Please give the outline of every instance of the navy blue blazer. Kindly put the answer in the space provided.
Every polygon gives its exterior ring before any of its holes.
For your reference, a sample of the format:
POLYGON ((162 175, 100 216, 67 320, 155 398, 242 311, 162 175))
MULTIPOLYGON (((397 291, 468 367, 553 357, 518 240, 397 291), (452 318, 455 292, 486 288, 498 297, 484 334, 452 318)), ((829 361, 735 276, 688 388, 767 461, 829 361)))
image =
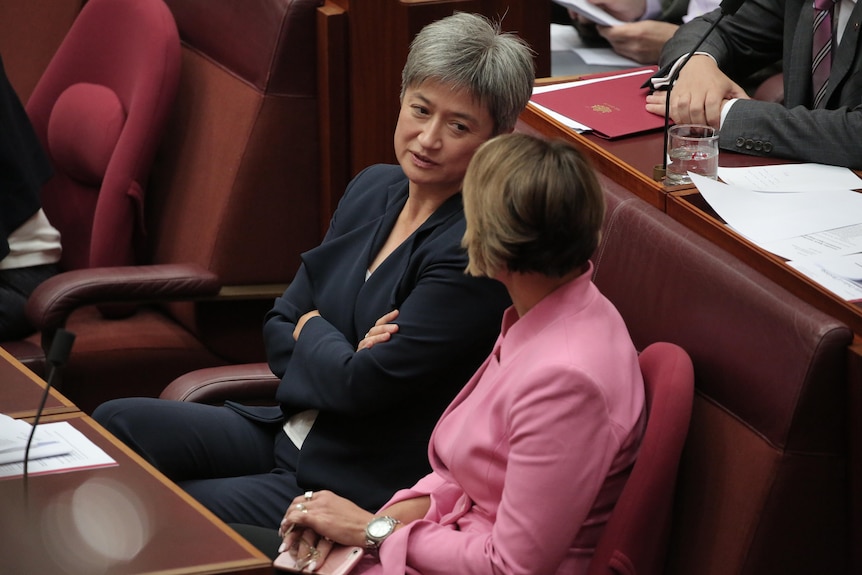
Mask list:
MULTIPOLYGON (((302 489, 329 489, 370 510, 376 510, 398 489, 408 487, 430 470, 427 452, 431 431, 441 413, 487 356, 499 332, 502 313, 511 302, 503 286, 494 280, 466 276, 467 254, 460 244, 465 224, 460 193, 449 199, 375 270, 366 282, 366 271, 387 238, 407 198, 408 182, 399 166, 377 165, 364 170, 350 183, 332 219, 328 233, 320 246, 302 255, 302 264, 294 280, 265 319, 264 336, 268 359, 273 372, 282 379, 276 395, 285 416, 311 408, 320 412, 300 452, 296 479, 302 489), (379 317, 397 308, 399 331, 387 342, 356 353, 358 343, 379 317), (295 323, 303 314, 317 308, 322 316, 307 321, 297 342, 293 338, 295 323)), ((265 415, 259 407, 254 414, 265 415)))

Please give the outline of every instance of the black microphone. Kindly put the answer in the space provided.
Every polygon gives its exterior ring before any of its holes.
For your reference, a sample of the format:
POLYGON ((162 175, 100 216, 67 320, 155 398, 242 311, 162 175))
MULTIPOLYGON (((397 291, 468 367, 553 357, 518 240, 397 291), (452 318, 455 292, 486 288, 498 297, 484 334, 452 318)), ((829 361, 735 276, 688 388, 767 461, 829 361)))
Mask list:
POLYGON ((660 169, 657 165, 653 173, 653 179, 659 181, 665 176, 667 167, 667 156, 670 98, 672 88, 682 69, 698 50, 722 19, 726 16, 735 14, 746 0, 722 0, 719 6, 720 13, 697 43, 686 55, 679 65, 674 68, 675 62, 671 62, 653 75, 643 84, 642 88, 651 88, 658 90, 663 90, 667 91, 664 116, 664 132, 662 153, 663 159, 660 169), (666 85, 658 88, 653 88, 653 79, 667 77, 670 73, 666 85))
POLYGON ((48 394, 55 376, 58 371, 67 361, 71 351, 75 338, 74 334, 59 327, 55 333, 47 356, 47 360, 49 365, 49 373, 43 393, 37 410, 33 422, 25 449, 24 458, 23 478, 26 482, 28 475, 28 467, 29 453, 36 428, 38 424, 47 399, 48 394))

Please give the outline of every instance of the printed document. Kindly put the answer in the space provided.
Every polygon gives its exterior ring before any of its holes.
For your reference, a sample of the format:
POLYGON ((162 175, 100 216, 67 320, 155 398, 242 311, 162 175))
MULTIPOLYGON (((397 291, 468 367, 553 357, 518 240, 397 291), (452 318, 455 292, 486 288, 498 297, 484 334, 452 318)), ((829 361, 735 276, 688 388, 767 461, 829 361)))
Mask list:
MULTIPOLYGON (((34 437, 28 464, 28 475, 33 476, 45 474, 113 466, 117 465, 116 461, 109 456, 67 421, 62 421, 38 425, 34 437), (49 450, 34 453, 34 447, 37 443, 37 438, 40 443, 53 448, 53 453, 49 450)), ((21 420, 13 420, 15 424, 9 424, 7 420, 12 420, 8 416, 2 415, 0 423, 0 449, 7 448, 10 455, 0 466, 0 478, 22 477, 24 468, 23 459, 24 450, 20 442, 21 435, 25 444, 31 428, 30 424, 21 420)))

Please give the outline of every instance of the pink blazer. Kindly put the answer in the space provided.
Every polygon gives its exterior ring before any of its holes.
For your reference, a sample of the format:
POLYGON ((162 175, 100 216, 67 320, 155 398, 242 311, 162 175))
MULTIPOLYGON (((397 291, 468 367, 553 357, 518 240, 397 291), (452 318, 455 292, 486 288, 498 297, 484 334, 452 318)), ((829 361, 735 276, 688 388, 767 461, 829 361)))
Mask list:
POLYGON ((630 471, 645 426, 643 385, 636 352, 620 315, 591 282, 589 271, 549 295, 520 319, 511 307, 504 316, 501 334, 490 356, 443 414, 432 435, 429 451, 433 471, 412 488, 395 493, 390 503, 430 493, 432 504, 426 517, 397 531, 381 545, 378 561, 363 564, 367 573, 440 575, 465 574, 584 574, 601 531, 630 471))

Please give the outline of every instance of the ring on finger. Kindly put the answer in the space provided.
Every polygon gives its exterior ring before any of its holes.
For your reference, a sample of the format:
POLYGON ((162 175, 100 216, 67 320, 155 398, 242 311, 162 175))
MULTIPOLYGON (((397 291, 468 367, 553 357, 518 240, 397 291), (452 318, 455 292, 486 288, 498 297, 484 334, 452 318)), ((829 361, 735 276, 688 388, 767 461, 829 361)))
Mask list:
POLYGON ((313 497, 313 491, 309 490, 304 493, 304 497, 306 501, 311 501, 313 497))
POLYGON ((295 506, 295 508, 299 511, 303 513, 307 513, 308 511, 305 505, 301 503, 297 503, 295 506))

